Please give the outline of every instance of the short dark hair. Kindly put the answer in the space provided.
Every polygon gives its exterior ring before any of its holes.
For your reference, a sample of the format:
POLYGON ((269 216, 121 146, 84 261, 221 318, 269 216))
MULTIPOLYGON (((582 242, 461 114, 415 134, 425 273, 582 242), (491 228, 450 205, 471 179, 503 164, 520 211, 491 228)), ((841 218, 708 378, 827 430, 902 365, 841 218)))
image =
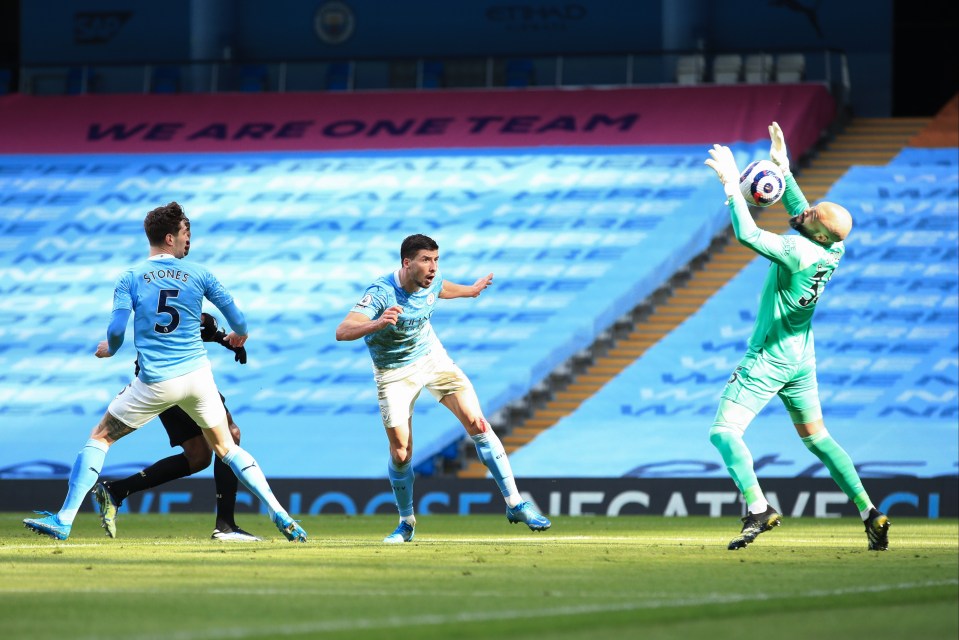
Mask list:
POLYGON ((400 252, 401 262, 408 258, 413 259, 419 251, 424 250, 433 251, 439 249, 438 244, 430 237, 420 234, 415 234, 407 237, 402 243, 400 252))
POLYGON ((181 222, 185 221, 189 229, 189 219, 185 215, 180 205, 174 201, 150 211, 144 219, 144 230, 151 245, 156 246, 162 245, 167 234, 178 235, 180 228, 181 222))

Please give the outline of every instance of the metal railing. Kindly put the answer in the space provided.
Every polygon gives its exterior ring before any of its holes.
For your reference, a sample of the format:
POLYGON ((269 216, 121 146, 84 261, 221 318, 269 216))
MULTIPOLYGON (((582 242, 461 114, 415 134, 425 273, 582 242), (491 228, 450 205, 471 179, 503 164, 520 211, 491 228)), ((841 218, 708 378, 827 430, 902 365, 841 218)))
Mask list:
MULTIPOLYGON (((851 87, 846 53, 835 49, 820 48, 785 52, 669 51, 633 52, 611 55, 566 55, 417 59, 288 60, 270 61, 201 60, 162 62, 22 65, 19 69, 18 91, 29 94, 140 93, 202 93, 232 91, 334 91, 454 89, 459 88, 615 86, 713 83, 712 66, 718 56, 769 54, 772 66, 764 81, 776 82, 776 60, 788 54, 801 54, 805 64, 802 81, 825 82, 841 102, 845 103, 851 87), (692 77, 680 78, 678 71, 683 62, 694 58, 701 60, 692 77)), ((744 75, 736 82, 751 82, 744 75)))

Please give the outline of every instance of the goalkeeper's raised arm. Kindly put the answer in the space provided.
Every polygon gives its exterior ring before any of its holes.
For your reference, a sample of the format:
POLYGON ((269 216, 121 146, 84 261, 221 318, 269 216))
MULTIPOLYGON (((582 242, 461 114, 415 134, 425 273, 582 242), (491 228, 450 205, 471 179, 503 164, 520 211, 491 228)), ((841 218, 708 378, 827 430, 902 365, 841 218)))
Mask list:
POLYGON ((783 203, 790 217, 798 215, 808 208, 809 204, 792 174, 783 132, 779 124, 774 121, 768 128, 771 142, 770 149, 770 160, 782 170, 785 178, 785 192, 783 196, 783 203))
POLYGON ((726 146, 716 144, 709 151, 711 158, 704 163, 715 171, 724 188, 730 212, 731 221, 736 238, 743 245, 770 260, 782 263, 790 257, 789 246, 784 237, 764 230, 757 226, 750 213, 746 202, 739 188, 739 179, 740 173, 731 149, 726 146))

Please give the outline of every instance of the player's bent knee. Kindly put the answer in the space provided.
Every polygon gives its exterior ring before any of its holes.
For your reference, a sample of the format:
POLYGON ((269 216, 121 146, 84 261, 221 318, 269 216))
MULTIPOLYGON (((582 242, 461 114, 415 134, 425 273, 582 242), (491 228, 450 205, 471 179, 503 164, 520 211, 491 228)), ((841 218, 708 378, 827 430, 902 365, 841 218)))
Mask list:
POLYGON ((202 436, 200 436, 186 441, 182 444, 184 455, 187 459, 191 473, 195 473, 209 467, 212 461, 213 452, 210 446, 202 436))
POLYGON ((718 425, 714 425, 709 432, 709 440, 712 445, 718 449, 722 450, 731 441, 742 438, 742 434, 734 430, 718 425))
POLYGON ((489 424, 483 416, 478 416, 470 421, 471 430, 470 430, 471 434, 479 434, 488 432, 492 432, 489 424))
POLYGON ((397 451, 391 452, 391 458, 396 466, 403 466, 410 463, 412 459, 412 452, 405 450, 398 452, 397 451))
POLYGON ((390 456, 395 465, 401 466, 409 463, 412 459, 413 450, 411 446, 407 445, 405 446, 391 446, 390 451, 390 456))
POLYGON ((723 433, 730 434, 735 434, 741 437, 756 414, 749 409, 737 403, 724 399, 720 403, 715 418, 709 432, 711 442, 714 435, 723 433))

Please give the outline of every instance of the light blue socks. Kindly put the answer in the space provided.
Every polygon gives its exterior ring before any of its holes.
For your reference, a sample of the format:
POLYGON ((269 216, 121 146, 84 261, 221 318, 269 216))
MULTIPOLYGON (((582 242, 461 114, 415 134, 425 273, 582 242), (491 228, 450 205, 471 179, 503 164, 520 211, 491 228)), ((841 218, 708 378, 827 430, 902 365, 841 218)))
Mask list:
POLYGON ((479 459, 487 467, 508 505, 513 507, 521 501, 518 490, 505 449, 498 437, 490 428, 486 432, 471 436, 475 446, 479 459))
POLYGON ((268 507, 271 521, 275 513, 286 513, 275 497, 264 474, 252 456, 239 446, 235 446, 232 450, 222 457, 222 461, 230 467, 241 482, 268 507))
POLYGON ((74 520, 78 511, 87 495, 92 489, 98 480, 109 446, 103 442, 90 438, 78 454, 71 471, 67 496, 57 516, 61 523, 71 525, 74 520))
POLYGON ((406 518, 412 516, 414 511, 413 506, 413 496, 414 474, 411 462, 407 462, 405 465, 399 466, 390 458, 388 466, 388 474, 398 510, 401 518, 406 518))

